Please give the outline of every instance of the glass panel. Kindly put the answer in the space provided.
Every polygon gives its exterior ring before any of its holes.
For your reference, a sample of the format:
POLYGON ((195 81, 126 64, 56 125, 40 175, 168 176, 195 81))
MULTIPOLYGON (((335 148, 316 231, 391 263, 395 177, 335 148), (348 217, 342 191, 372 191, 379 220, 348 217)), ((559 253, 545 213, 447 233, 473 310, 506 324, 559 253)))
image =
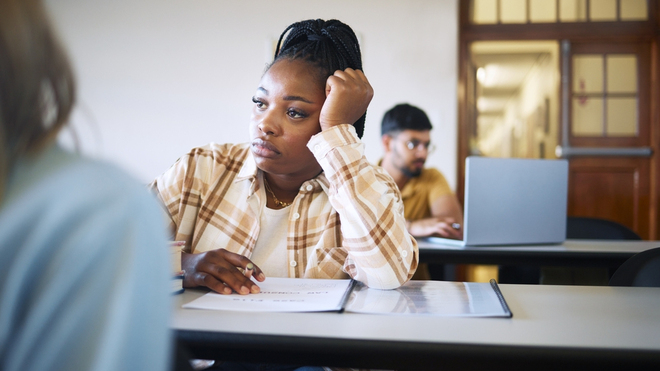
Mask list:
POLYGON ((502 23, 526 23, 527 19, 526 0, 500 0, 500 19, 502 23))
POLYGON ((582 98, 573 98, 572 131, 572 136, 603 136, 603 98, 590 98, 582 97, 582 98))
POLYGON ((529 4, 530 6, 530 21, 532 22, 539 23, 544 22, 548 23, 552 23, 556 22, 557 12, 556 5, 556 1, 538 0, 530 0, 529 4))
POLYGON ((490 24, 497 23, 497 0, 473 0, 473 23, 478 24, 490 24))
POLYGON ((628 55, 609 55, 606 57, 607 69, 607 92, 612 93, 637 93, 637 58, 633 53, 628 55))
POLYGON ((559 17, 561 22, 567 22, 586 21, 586 0, 560 0, 559 5, 559 17))
POLYGON ((590 0, 589 7, 590 5, 590 21, 617 21, 617 0, 590 0))
POLYGON ((607 128, 606 132, 607 136, 637 136, 637 98, 607 98, 607 128))
POLYGON ((647 4, 647 0, 620 0, 620 16, 621 20, 629 21, 634 20, 647 20, 648 16, 647 4))
POLYGON ((603 93, 603 57, 600 55, 583 55, 575 55, 573 58, 573 93, 603 93))

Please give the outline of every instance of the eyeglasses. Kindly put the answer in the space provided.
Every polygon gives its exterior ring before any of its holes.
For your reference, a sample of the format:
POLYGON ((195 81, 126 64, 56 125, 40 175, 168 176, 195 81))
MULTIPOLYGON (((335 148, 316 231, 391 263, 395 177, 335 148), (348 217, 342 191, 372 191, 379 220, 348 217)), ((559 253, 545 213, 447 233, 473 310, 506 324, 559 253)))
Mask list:
POLYGON ((436 148, 435 145, 429 142, 423 142, 416 140, 409 140, 404 143, 407 149, 411 151, 414 151, 421 148, 425 149, 429 154, 433 152, 436 148))

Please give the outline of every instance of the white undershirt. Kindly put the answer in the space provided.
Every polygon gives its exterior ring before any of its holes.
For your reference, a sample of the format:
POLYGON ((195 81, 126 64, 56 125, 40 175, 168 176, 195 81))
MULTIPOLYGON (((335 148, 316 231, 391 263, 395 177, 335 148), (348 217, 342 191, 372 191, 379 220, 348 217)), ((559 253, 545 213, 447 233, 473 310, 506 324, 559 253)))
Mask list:
POLYGON ((288 218, 290 210, 290 206, 280 209, 275 210, 264 206, 263 210, 260 214, 260 232, 251 259, 264 273, 266 277, 288 277, 287 252, 286 240, 288 228, 288 218))

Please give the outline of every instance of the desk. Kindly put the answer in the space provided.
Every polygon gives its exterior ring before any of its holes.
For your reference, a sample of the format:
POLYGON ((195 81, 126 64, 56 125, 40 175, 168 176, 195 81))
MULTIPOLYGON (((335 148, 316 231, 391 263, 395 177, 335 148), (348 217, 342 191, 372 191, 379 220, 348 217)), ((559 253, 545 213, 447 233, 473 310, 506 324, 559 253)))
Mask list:
POLYGON ((555 245, 511 246, 475 247, 460 247, 444 246, 428 242, 423 239, 418 239, 420 255, 420 262, 427 263, 458 264, 522 265, 533 266, 560 266, 564 267, 579 266, 601 267, 615 269, 619 267, 623 262, 636 253, 660 246, 660 241, 566 240, 563 244, 555 245))
POLYGON ((181 309, 181 304, 203 295, 203 291, 190 289, 177 297, 173 325, 179 340, 187 344, 197 357, 247 361, 413 370, 522 369, 579 369, 598 367, 636 369, 660 367, 660 288, 514 285, 499 285, 513 313, 513 318, 456 318, 376 315, 345 313, 246 313, 181 309))

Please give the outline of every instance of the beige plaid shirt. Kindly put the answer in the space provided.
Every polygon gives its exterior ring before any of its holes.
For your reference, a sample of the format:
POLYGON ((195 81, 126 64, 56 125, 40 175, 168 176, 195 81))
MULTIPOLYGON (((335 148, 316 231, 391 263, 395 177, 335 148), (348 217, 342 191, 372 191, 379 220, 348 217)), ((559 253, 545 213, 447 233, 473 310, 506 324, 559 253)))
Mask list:
MULTIPOLYGON (((354 278, 374 288, 389 289, 398 287, 411 278, 418 264, 418 244, 406 231, 401 196, 396 185, 383 169, 369 164, 363 154, 363 143, 357 138, 353 125, 340 125, 311 137, 308 146, 324 171, 314 178, 304 182, 290 208, 287 238, 287 257, 290 277, 320 278, 354 278)), ((260 214, 266 202, 259 178, 261 171, 257 168, 248 144, 211 144, 196 149, 181 158, 167 171, 152 182, 151 187, 165 206, 170 216, 175 240, 187 240, 186 251, 198 253, 221 248, 250 258, 260 231, 260 214)))

